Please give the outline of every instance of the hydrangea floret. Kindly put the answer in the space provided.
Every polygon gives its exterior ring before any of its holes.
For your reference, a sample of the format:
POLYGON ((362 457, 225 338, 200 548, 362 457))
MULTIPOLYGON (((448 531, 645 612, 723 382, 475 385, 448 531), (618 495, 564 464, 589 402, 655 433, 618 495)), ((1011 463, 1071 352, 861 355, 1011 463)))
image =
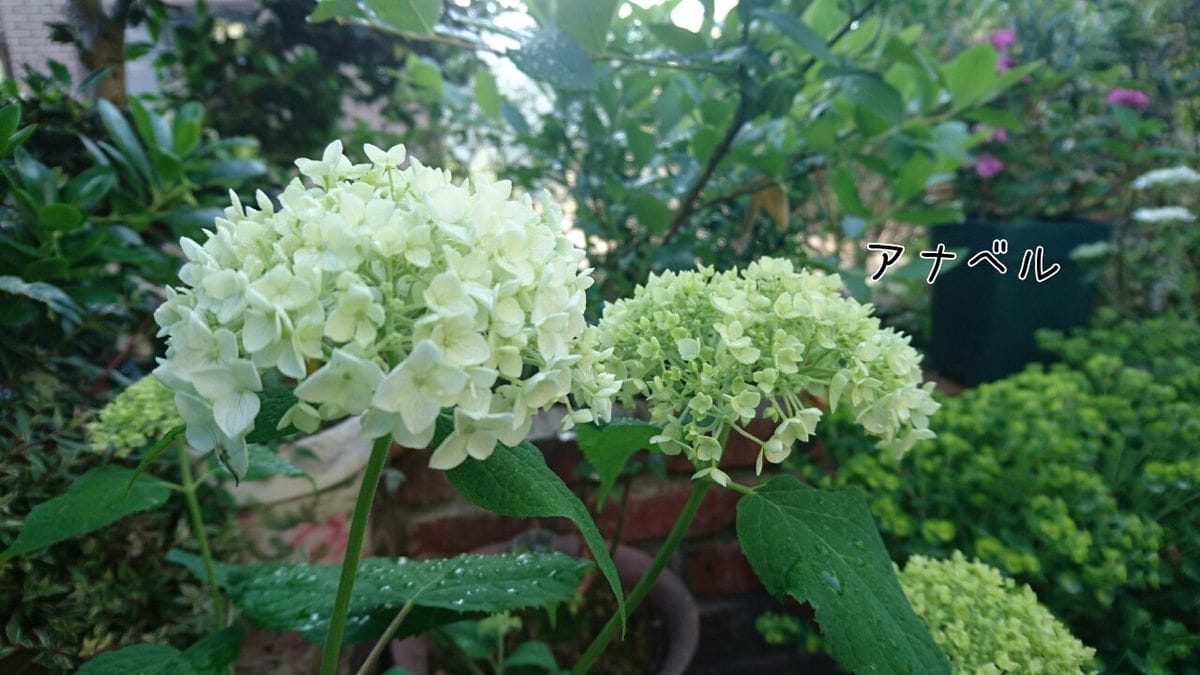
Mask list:
POLYGON ((811 397, 825 399, 830 409, 848 405, 860 425, 881 439, 879 446, 898 458, 918 440, 932 437, 927 418, 939 407, 930 395, 932 384, 921 385, 920 356, 902 334, 881 327, 868 306, 841 295, 841 279, 818 271, 796 270, 790 261, 765 257, 742 269, 718 273, 711 268, 653 276, 631 296, 606 306, 599 327, 599 347, 614 354, 606 364, 613 379, 623 381, 620 399, 627 405, 644 396, 653 422, 664 427, 656 442, 669 454, 683 453, 706 475, 721 483, 727 479, 717 468, 726 436, 730 432, 745 435, 762 445, 757 462, 780 463, 789 455, 795 442, 809 439, 824 413, 811 397), (779 423, 770 439, 756 438, 745 427, 760 414, 779 423))
POLYGON ((947 655, 956 674, 1045 673, 1067 674, 1093 672, 1094 649, 1084 645, 1038 601, 1033 591, 1026 585, 1018 585, 994 568, 977 561, 969 561, 957 550, 949 560, 937 560, 918 555, 910 558, 899 576, 900 583, 915 612, 929 629, 932 637, 947 655))
POLYGON ((153 376, 146 376, 126 388, 102 409, 96 419, 87 425, 87 438, 91 447, 98 452, 113 452, 116 457, 124 457, 153 443, 182 422, 174 401, 174 393, 153 376))
POLYGON ((280 422, 310 433, 324 422, 355 416, 367 436, 388 437, 408 447, 427 447, 442 409, 454 408, 454 433, 433 451, 430 466, 449 470, 469 457, 486 458, 498 442, 512 446, 525 439, 534 413, 560 402, 569 406, 568 424, 606 418, 619 382, 596 366, 606 356, 589 347, 596 340, 584 320, 585 290, 593 283, 582 252, 563 235, 558 207, 545 198, 512 197, 510 183, 477 177, 454 183, 449 173, 407 159, 403 145, 385 150, 366 144, 367 163, 352 163, 336 140, 320 158, 295 161, 306 182, 295 178, 278 197, 278 207, 260 190, 255 207, 245 206, 235 196, 202 244, 185 238, 180 243, 187 260, 180 273, 181 287, 171 290, 155 316, 169 347, 155 374, 173 390, 193 449, 218 450, 238 473, 246 466, 245 440, 260 409, 259 394, 271 381, 291 387, 298 400, 280 422))

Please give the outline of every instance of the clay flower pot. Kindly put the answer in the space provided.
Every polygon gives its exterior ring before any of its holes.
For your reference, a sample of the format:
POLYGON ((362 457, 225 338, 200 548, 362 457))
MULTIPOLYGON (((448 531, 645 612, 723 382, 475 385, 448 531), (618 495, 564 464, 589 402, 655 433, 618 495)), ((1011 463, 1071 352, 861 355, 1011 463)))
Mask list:
MULTIPOLYGON (((678 575, 668 567, 660 575, 644 602, 650 608, 662 619, 667 642, 664 658, 655 675, 682 675, 690 664, 698 645, 700 625, 698 608, 692 595, 678 575)), ((427 638, 422 635, 394 642, 391 651, 394 662, 416 675, 430 675, 427 638)), ((627 589, 632 588, 650 566, 652 557, 639 549, 619 544, 613 557, 622 585, 627 589)), ((581 542, 577 534, 554 535, 552 545, 555 550, 574 556, 580 556, 581 542)), ((512 551, 513 541, 503 541, 476 549, 473 553, 494 554, 512 551)))

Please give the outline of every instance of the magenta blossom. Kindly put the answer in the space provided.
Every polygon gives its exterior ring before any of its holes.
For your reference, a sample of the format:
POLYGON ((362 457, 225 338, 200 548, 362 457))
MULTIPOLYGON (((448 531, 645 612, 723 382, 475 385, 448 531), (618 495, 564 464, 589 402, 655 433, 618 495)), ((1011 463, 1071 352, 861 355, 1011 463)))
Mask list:
POLYGON ((1012 46, 1016 41, 1016 34, 1015 30, 1009 29, 1005 29, 991 33, 988 38, 993 47, 999 50, 1005 50, 1012 46))
POLYGON ((987 142, 1002 143, 1008 141, 1008 130, 1002 127, 993 128, 983 123, 977 123, 972 128, 972 133, 988 132, 987 142))
POLYGON ((1106 97, 1106 101, 1111 104, 1128 106, 1140 110, 1144 110, 1149 106, 1150 102, 1148 95, 1139 90, 1122 88, 1115 88, 1109 92, 1106 97))
POLYGON ((1006 55, 1002 55, 997 58, 996 69, 997 73, 1003 73, 1015 66, 1017 61, 1011 57, 1006 55))
POLYGON ((997 175, 1003 170, 1005 165, 1001 159, 991 154, 980 154, 975 158, 974 167, 975 173, 982 178, 989 179, 997 175))

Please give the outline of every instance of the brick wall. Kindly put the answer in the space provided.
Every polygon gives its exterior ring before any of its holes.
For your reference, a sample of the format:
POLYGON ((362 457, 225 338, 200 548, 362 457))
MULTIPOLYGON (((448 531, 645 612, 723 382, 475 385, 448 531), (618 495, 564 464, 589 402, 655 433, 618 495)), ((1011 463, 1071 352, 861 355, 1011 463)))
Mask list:
MULTIPOLYGON (((794 612, 801 610, 795 602, 781 604, 766 594, 739 548, 734 531, 737 496, 732 490, 711 489, 672 565, 696 598, 701 618, 700 643, 690 672, 714 675, 773 672, 826 672, 821 663, 804 663, 794 650, 766 646, 754 626, 755 619, 764 612, 784 608, 794 612)), ((509 539, 532 526, 566 533, 572 526, 562 519, 518 520, 494 515, 464 502, 451 487, 443 472, 427 468, 428 453, 395 448, 388 467, 394 478, 404 475, 397 489, 381 495, 374 510, 372 527, 376 555, 426 558, 450 556, 509 539)), ((667 481, 648 474, 634 480, 627 505, 621 541, 655 554, 690 493, 692 467, 680 458, 671 458, 667 481)), ((550 434, 534 434, 534 441, 543 451, 549 464, 591 507, 594 484, 579 477, 576 470, 581 457, 573 443, 561 441, 550 434)), ((734 437, 722 458, 722 464, 736 480, 750 485, 758 481, 753 469, 758 450, 740 437, 734 437)), ((616 488, 596 520, 606 537, 615 530, 622 488, 616 488)))
POLYGON ((0 0, 0 25, 7 54, 6 75, 19 78, 24 71, 24 65, 28 64, 38 70, 44 70, 44 64, 50 59, 65 64, 77 80, 82 69, 72 46, 50 42, 50 30, 46 24, 52 22, 65 22, 67 18, 67 4, 65 0, 0 0))

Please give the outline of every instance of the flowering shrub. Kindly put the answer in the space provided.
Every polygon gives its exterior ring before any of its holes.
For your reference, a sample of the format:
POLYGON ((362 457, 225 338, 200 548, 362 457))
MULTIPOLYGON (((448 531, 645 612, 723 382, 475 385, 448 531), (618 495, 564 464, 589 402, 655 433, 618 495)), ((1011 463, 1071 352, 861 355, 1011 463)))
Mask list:
POLYGON ((901 456, 915 441, 930 437, 928 418, 938 407, 929 394, 932 384, 921 386, 920 355, 908 345, 910 339, 890 329, 882 329, 869 307, 839 295, 840 278, 818 272, 796 271, 788 260, 764 258, 741 270, 718 273, 711 269, 654 275, 629 298, 608 304, 599 325, 599 344, 614 355, 608 362, 612 380, 624 380, 621 396, 630 404, 634 395, 646 396, 652 422, 664 426, 657 440, 667 454, 683 453, 703 471, 720 477, 717 468, 725 437, 730 431, 751 437, 762 445, 758 461, 783 462, 795 442, 808 440, 822 415, 822 409, 801 399, 802 392, 827 399, 831 411, 847 405, 855 418, 893 458, 901 456), (770 439, 756 439, 744 429, 761 411, 767 418, 780 422, 770 439))
POLYGON ((185 286, 173 291, 155 316, 168 342, 167 356, 155 373, 172 389, 187 426, 187 441, 198 450, 220 449, 238 474, 246 469, 245 437, 252 430, 265 377, 293 381, 296 401, 279 424, 313 432, 325 420, 358 415, 369 437, 389 436, 412 448, 430 443, 440 410, 454 406, 455 432, 435 448, 430 465, 448 470, 471 456, 484 460, 498 442, 512 446, 524 439, 535 411, 566 400, 576 371, 581 397, 603 409, 617 383, 589 371, 598 355, 584 359, 575 344, 584 332, 584 292, 592 281, 581 265, 583 254, 562 235, 557 206, 510 197, 510 183, 479 179, 454 185, 448 173, 413 162, 401 170, 405 149, 365 147, 370 163, 353 164, 334 141, 320 160, 302 159, 295 162, 310 184, 295 179, 279 197, 279 210, 260 192, 256 209, 234 200, 202 245, 185 238, 181 243, 188 260, 179 274, 185 286))
POLYGON ((101 410, 97 418, 87 425, 87 436, 92 448, 98 451, 112 451, 116 457, 125 457, 152 444, 182 422, 175 404, 174 393, 153 376, 146 376, 126 388, 101 410))
POLYGON ((934 441, 917 445, 903 463, 895 467, 859 450, 869 443, 848 421, 837 421, 824 441, 839 465, 835 476, 818 478, 825 485, 862 487, 895 556, 918 554, 943 557, 959 549, 1032 586, 1039 598, 1089 644, 1097 647, 1106 666, 1118 669, 1128 656, 1171 670, 1200 646, 1200 629, 1188 604, 1200 588, 1200 575, 1182 552, 1195 549, 1200 513, 1182 496, 1197 483, 1191 449, 1200 444, 1200 405, 1166 379, 1123 364, 1116 356, 1092 353, 1081 370, 1029 371, 974 389, 946 402, 933 427, 938 435, 934 441))

